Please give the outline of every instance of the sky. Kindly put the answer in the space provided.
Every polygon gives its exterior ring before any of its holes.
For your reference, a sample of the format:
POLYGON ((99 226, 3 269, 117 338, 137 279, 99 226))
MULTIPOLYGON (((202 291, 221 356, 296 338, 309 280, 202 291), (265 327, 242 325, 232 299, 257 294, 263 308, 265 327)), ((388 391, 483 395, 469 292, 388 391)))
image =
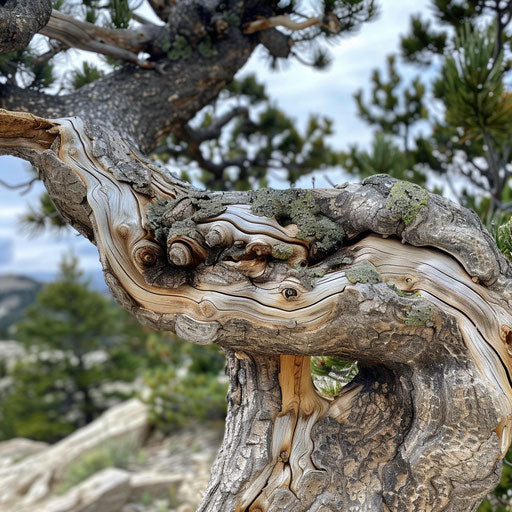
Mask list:
MULTIPOLYGON (((270 71, 261 51, 256 51, 239 74, 255 73, 258 79, 266 84, 268 94, 283 111, 304 125, 310 112, 328 116, 334 121, 334 134, 329 141, 336 149, 345 149, 351 144, 367 146, 372 137, 371 129, 358 118, 353 93, 362 87, 367 89, 371 71, 377 67, 384 69, 386 56, 398 51, 400 36, 408 31, 410 15, 421 12, 428 15, 430 9, 428 0, 407 1, 403 0, 380 0, 381 12, 377 20, 363 25, 360 31, 344 38, 337 45, 330 48, 333 60, 327 71, 318 71, 294 61, 280 71, 270 71)), ((98 284, 101 280, 101 268, 96 248, 92 244, 70 229, 64 233, 46 232, 37 235, 26 231, 19 223, 19 217, 36 201, 43 187, 39 183, 24 195, 0 186, 0 275, 8 273, 29 275, 44 280, 53 279, 62 255, 74 251, 78 257, 82 268, 98 284)), ((27 163, 14 158, 2 156, 0 160, 0 179, 10 183, 21 183, 29 178, 27 163)), ((340 170, 329 173, 330 180, 341 183, 349 179, 340 170)), ((311 177, 304 177, 297 183, 299 187, 312 187, 311 177)), ((327 185, 322 177, 323 173, 315 178, 315 186, 327 185)), ((284 183, 272 183, 277 188, 285 187, 284 183)))

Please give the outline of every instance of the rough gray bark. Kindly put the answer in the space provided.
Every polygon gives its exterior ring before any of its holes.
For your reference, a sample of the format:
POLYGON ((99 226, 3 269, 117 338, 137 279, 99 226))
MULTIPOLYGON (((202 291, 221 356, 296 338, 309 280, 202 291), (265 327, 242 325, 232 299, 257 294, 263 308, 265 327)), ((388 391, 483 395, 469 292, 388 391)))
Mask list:
POLYGON ((11 52, 21 49, 28 45, 33 35, 43 28, 47 23, 50 17, 51 9, 51 0, 32 0, 28 2, 13 0, 1 1, 0 10, 0 54, 11 52))
POLYGON ((226 434, 200 511, 450 511, 474 511, 485 494, 497 484, 503 456, 510 442, 512 414, 511 362, 512 324, 512 269, 474 214, 419 187, 381 175, 335 189, 214 193, 196 190, 145 159, 130 144, 114 133, 84 125, 79 118, 49 121, 30 114, 0 112, 0 152, 25 157, 37 166, 52 198, 64 217, 97 245, 108 285, 119 302, 141 321, 156 328, 172 330, 194 343, 218 343, 227 351, 230 386, 226 434), (312 387, 308 356, 324 354, 358 359, 362 372, 334 402, 320 397, 312 387))
MULTIPOLYGON (((273 11, 263 2, 248 7, 244 3, 216 1, 209 7, 213 14, 206 16, 200 3, 190 2, 178 2, 172 8, 172 24, 162 29, 156 28, 143 31, 144 49, 152 55, 153 70, 128 65, 97 81, 70 94, 57 96, 23 89, 11 82, 0 87, 0 105, 9 110, 29 112, 49 118, 76 116, 91 122, 95 126, 114 130, 124 138, 131 140, 140 151, 147 152, 156 146, 159 139, 190 119, 200 109, 211 102, 244 64, 258 43, 258 35, 245 36, 241 27, 247 15, 262 16, 273 11), (171 58, 162 50, 178 38, 186 40, 184 54, 178 58, 169 50, 171 58), (219 17, 228 7, 232 15, 241 19, 240 24, 219 23, 219 17), (207 40, 213 41, 214 47, 210 52, 205 52, 201 44, 207 40)), ((55 38, 59 28, 64 31, 60 40, 70 44, 79 40, 78 47, 95 43, 93 38, 99 29, 91 24, 89 30, 91 39, 78 40, 73 29, 78 28, 70 23, 63 24, 60 16, 53 16, 49 26, 43 30, 55 38)), ((126 51, 135 49, 125 42, 137 38, 137 34, 124 38, 122 43, 116 31, 110 30, 110 38, 102 45, 110 47, 110 54, 116 49, 126 51)), ((25 32, 32 38, 35 28, 33 32, 25 32)))

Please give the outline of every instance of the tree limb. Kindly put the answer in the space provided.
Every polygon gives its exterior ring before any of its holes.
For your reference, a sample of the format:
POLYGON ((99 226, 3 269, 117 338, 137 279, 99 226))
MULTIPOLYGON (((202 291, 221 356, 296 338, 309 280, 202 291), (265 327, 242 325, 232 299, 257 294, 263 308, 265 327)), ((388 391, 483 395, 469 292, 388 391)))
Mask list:
POLYGON ((172 331, 194 343, 218 343, 228 352, 231 387, 227 431, 208 492, 199 511, 263 509, 269 512, 320 509, 350 509, 357 501, 366 511, 398 510, 405 512, 466 512, 474 509, 485 494, 496 485, 501 457, 510 443, 512 420, 512 355, 512 265, 502 256, 474 213, 414 185, 377 174, 361 183, 330 189, 216 193, 194 189, 142 157, 127 141, 115 133, 88 127, 77 117, 50 121, 27 114, 0 111, 0 152, 24 157, 36 165, 60 214, 97 244, 108 285, 121 305, 149 326, 172 331), (310 384, 307 356, 318 354, 354 358, 362 364, 359 378, 336 400, 331 403, 318 397, 310 384))
POLYGON ((0 54, 12 52, 23 48, 27 46, 34 35, 44 27, 49 19, 51 11, 51 0, 27 0, 23 1, 11 0, 6 0, 0 6, 0 54))
POLYGON ((334 33, 338 32, 340 27, 337 18, 334 16, 330 16, 326 18, 318 17, 312 17, 300 22, 296 22, 286 15, 281 15, 263 19, 261 19, 247 23, 244 29, 244 33, 249 34, 268 29, 278 27, 280 26, 292 31, 299 31, 317 25, 322 25, 330 31, 334 33))
POLYGON ((155 25, 142 25, 135 29, 111 29, 98 26, 87 22, 83 22, 56 10, 52 10, 51 16, 46 26, 39 30, 41 34, 59 41, 70 47, 102 54, 133 63, 145 68, 153 68, 155 63, 140 61, 136 53, 148 50, 154 40, 160 38, 165 31, 164 27, 159 27, 155 25))
POLYGON ((209 125, 203 128, 192 128, 189 123, 184 126, 183 127, 181 135, 185 137, 185 140, 199 143, 220 137, 222 129, 225 126, 234 118, 240 116, 248 117, 249 113, 248 109, 245 107, 236 107, 217 118, 209 125))
POLYGON ((149 0, 148 2, 151 7, 155 13, 162 21, 167 22, 170 14, 172 10, 172 3, 164 0, 149 0))
POLYGON ((200 52, 199 45, 204 33, 215 28, 209 25, 215 20, 205 21, 200 6, 186 2, 173 7, 174 17, 186 24, 179 30, 197 31, 197 46, 190 44, 189 56, 175 59, 163 58, 158 62, 160 71, 136 69, 128 65, 70 94, 56 97, 22 89, 13 84, 7 84, 0 89, 0 103, 4 108, 27 111, 46 117, 60 117, 75 115, 98 126, 113 130, 130 140, 144 152, 148 152, 156 145, 158 140, 190 119, 202 108, 211 102, 244 64, 258 43, 255 38, 244 36, 238 26, 230 25, 225 33, 215 42, 215 58, 200 52))

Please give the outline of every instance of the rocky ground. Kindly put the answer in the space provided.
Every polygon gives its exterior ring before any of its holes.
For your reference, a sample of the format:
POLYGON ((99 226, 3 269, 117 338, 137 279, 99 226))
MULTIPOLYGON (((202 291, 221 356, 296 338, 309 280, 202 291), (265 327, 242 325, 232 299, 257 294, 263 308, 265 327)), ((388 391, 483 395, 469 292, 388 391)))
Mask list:
POLYGON ((94 422, 52 446, 27 440, 16 439, 0 443, 0 512, 193 512, 200 501, 210 476, 210 468, 222 439, 223 424, 196 425, 167 436, 149 427, 147 406, 134 399, 111 408, 94 422))
POLYGON ((175 494, 154 499, 152 504, 148 504, 149 496, 144 500, 124 506, 122 512, 190 512, 194 511, 199 503, 210 477, 210 469, 222 439, 224 424, 218 424, 199 425, 186 429, 169 436, 156 432, 149 439, 141 451, 139 461, 130 468, 133 471, 145 471, 168 475, 173 475, 181 482, 175 494))

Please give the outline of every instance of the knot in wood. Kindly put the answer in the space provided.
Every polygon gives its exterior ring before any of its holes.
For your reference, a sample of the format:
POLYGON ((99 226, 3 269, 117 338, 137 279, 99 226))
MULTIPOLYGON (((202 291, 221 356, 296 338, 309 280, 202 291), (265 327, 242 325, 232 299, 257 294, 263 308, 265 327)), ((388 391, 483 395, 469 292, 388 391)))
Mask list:
POLYGON ((233 231, 232 227, 228 226, 223 223, 214 223, 205 235, 205 242, 207 246, 211 248, 216 247, 225 247, 229 246, 233 244, 233 231))
POLYGON ((177 266, 190 266, 193 262, 193 257, 190 248, 185 244, 181 242, 174 242, 168 246, 168 258, 171 263, 177 266))
POLYGON ((247 245, 246 250, 246 256, 250 258, 254 257, 258 257, 270 255, 272 252, 272 246, 268 243, 257 240, 247 245))
MULTIPOLYGON (((150 267, 156 264, 160 256, 161 252, 160 247, 156 244, 146 240, 142 240, 137 243, 134 247, 132 252, 135 263, 143 267, 150 267)), ((121 226, 119 229, 128 228, 125 226, 121 226)))
POLYGON ((206 244, 210 247, 215 247, 221 245, 223 239, 222 234, 218 229, 215 228, 206 234, 205 239, 206 244))
POLYGON ((293 288, 286 288, 283 290, 283 294, 286 299, 290 299, 296 297, 298 294, 297 290, 293 288))

